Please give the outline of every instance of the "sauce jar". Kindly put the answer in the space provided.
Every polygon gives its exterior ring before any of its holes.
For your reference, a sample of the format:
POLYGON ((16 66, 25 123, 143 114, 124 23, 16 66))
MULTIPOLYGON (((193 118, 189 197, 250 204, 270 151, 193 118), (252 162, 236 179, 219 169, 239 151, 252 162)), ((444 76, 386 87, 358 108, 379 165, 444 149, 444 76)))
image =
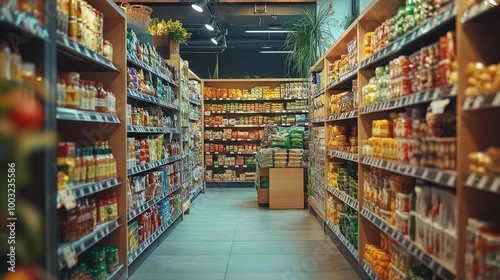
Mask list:
POLYGON ((108 40, 104 40, 103 49, 103 56, 111 60, 113 59, 113 47, 112 43, 108 40))

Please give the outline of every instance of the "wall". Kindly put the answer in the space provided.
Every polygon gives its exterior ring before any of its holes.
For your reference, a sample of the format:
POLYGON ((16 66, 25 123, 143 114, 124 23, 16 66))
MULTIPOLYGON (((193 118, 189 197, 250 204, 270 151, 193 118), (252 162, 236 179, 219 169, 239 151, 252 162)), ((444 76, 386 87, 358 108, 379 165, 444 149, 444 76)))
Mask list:
POLYGON ((357 0, 360 1, 360 13, 362 13, 365 9, 373 0, 357 0))
MULTIPOLYGON (((286 77, 284 61, 285 63, 285 55, 279 54, 260 54, 257 52, 233 52, 227 51, 219 54, 219 78, 244 78, 245 76, 249 76, 253 78, 257 76, 261 78, 279 78, 286 77)), ((211 75, 213 75, 216 62, 216 53, 181 53, 182 58, 189 61, 190 69, 194 72, 201 78, 210 78, 209 71, 211 75)))

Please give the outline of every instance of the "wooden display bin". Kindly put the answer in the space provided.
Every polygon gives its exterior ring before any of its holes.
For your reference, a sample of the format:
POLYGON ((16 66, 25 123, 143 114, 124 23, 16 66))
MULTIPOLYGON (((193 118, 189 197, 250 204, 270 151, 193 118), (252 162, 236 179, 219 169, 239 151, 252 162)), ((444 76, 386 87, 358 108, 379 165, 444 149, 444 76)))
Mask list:
POLYGON ((257 183, 258 201, 259 206, 269 204, 269 189, 267 188, 263 188, 265 189, 260 188, 260 182, 262 177, 269 177, 269 169, 267 168, 263 169, 259 168, 257 171, 258 177, 257 183))
POLYGON ((304 209, 304 168, 270 168, 269 171, 270 182, 269 195, 269 209, 304 209))

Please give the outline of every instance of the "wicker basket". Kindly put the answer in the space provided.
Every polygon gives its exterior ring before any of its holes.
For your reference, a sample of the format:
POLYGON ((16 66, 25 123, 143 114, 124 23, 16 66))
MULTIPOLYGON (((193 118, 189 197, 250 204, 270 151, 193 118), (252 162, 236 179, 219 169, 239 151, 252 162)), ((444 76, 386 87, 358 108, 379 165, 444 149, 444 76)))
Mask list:
POLYGON ((150 7, 142 5, 131 5, 127 2, 122 2, 121 7, 126 13, 127 14, 134 19, 142 26, 147 30, 151 19, 150 15, 151 16, 153 9, 150 7))

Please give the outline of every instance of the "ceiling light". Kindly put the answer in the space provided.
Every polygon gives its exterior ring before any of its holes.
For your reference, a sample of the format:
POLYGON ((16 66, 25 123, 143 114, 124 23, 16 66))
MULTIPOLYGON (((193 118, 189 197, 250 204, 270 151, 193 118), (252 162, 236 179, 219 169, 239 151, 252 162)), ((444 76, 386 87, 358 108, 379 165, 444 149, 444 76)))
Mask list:
POLYGON ((216 45, 219 45, 221 42, 224 36, 223 35, 219 33, 216 37, 211 38, 212 43, 216 45))
POLYGON ((264 29, 262 30, 247 30, 244 32, 249 33, 290 33, 294 31, 291 31, 287 30, 271 29, 264 29))
POLYGON ((207 1, 205 0, 198 0, 193 4, 191 5, 194 10, 198 12, 203 12, 203 8, 207 5, 207 1))
POLYGON ((206 28, 211 31, 214 31, 217 24, 216 20, 214 19, 216 18, 212 18, 210 22, 211 23, 205 24, 205 26, 206 28))
POLYGON ((269 46, 263 46, 260 48, 265 49, 271 49, 271 47, 269 46))
POLYGON ((293 51, 260 51, 261 54, 286 54, 293 53, 293 51))

